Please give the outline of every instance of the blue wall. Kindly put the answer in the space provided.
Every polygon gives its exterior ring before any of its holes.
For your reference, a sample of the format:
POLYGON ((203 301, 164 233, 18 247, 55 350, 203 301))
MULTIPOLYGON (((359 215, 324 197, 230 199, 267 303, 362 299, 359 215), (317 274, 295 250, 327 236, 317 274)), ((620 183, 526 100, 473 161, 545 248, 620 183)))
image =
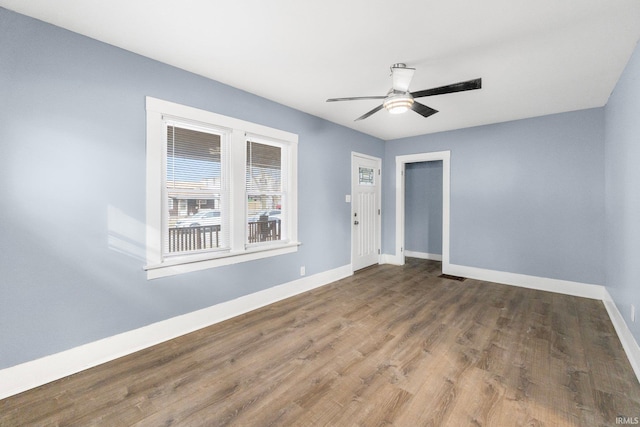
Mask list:
POLYGON ((405 250, 431 254, 442 254, 442 182, 443 166, 442 161, 433 161, 429 162, 408 163, 405 168, 405 250))
POLYGON ((640 119, 640 47, 637 46, 605 108, 606 162, 606 230, 607 234, 606 255, 606 283, 608 290, 637 342, 640 342, 640 317, 632 324, 630 317, 630 305, 635 305, 636 310, 640 310, 640 119))
MULTIPOLYGON (((350 264, 350 206, 343 199, 350 191, 350 154, 355 151, 383 158, 383 253, 395 253, 395 155, 451 150, 451 260, 453 264, 594 284, 606 284, 638 341, 640 329, 628 319, 631 302, 640 310, 640 181, 640 125, 636 117, 640 107, 640 54, 637 50, 606 107, 385 142, 224 85, 0 8, 0 143, 3 159, 0 192, 0 369, 298 279, 299 267, 305 264, 308 275, 350 264), (299 237, 303 244, 295 254, 149 281, 143 271, 145 203, 145 95, 168 100, 299 134, 299 237)), ((411 195, 407 210, 423 202, 411 195)), ((424 251, 437 253, 430 245, 424 251)))
POLYGON ((381 157, 384 153, 384 142, 236 89, 0 8, 0 142, 4 167, 0 168, 0 255, 0 368, 11 366, 297 279, 300 266, 305 265, 307 276, 350 264, 350 206, 343 199, 350 191, 351 150, 381 157), (303 243, 298 253, 147 282, 143 269, 145 205, 145 96, 150 96, 242 119, 299 134, 299 240, 303 243))
POLYGON ((395 254, 395 156, 400 155, 451 150, 450 263, 459 265, 592 284, 605 284, 604 254, 604 109, 586 110, 389 141, 385 146, 385 175, 383 183, 384 205, 383 245, 384 253, 395 254))

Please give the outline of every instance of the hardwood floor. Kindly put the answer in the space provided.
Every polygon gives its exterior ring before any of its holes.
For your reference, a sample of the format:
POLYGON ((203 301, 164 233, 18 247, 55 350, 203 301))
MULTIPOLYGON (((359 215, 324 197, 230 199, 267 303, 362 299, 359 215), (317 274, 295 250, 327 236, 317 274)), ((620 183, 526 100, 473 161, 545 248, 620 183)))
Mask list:
POLYGON ((441 263, 412 259, 403 267, 385 265, 367 269, 348 278, 1 401, 0 425, 118 425, 359 426, 486 426, 587 426, 616 425, 616 416, 640 417, 640 387, 603 306, 599 301, 472 280, 461 282, 438 277, 441 263))

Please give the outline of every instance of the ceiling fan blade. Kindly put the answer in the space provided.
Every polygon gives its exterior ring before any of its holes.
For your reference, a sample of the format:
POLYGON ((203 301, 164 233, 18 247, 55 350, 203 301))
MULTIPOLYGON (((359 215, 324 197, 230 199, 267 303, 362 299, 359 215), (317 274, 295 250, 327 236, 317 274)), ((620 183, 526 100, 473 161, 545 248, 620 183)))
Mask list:
POLYGON ((407 92, 413 76, 416 70, 412 68, 407 68, 391 67, 392 75, 393 85, 392 83, 393 90, 401 92, 407 92))
POLYGON ((357 121, 362 120, 367 118, 375 113, 379 111, 383 108, 383 106, 382 104, 368 112, 356 119, 354 120, 357 121))
POLYGON ((387 98, 385 97, 387 96, 364 96, 362 97, 356 97, 336 98, 331 98, 326 100, 326 102, 346 101, 359 100, 383 99, 387 98))
POLYGON ((438 112, 438 110, 436 110, 423 104, 414 101, 412 105, 411 109, 424 117, 428 117, 438 112))
POLYGON ((482 78, 471 80, 452 84, 435 88, 420 91, 412 92, 411 95, 415 98, 445 94, 464 91, 477 89, 481 89, 481 84, 482 78))

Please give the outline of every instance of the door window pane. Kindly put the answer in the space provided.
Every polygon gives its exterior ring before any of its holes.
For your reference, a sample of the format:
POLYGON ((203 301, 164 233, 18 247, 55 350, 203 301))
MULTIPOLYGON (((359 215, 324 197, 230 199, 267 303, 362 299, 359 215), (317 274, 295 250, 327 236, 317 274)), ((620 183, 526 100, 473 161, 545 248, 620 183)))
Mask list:
POLYGON ((374 169, 370 168, 363 167, 359 167, 359 184, 362 185, 375 185, 374 179, 375 175, 374 173, 374 169))

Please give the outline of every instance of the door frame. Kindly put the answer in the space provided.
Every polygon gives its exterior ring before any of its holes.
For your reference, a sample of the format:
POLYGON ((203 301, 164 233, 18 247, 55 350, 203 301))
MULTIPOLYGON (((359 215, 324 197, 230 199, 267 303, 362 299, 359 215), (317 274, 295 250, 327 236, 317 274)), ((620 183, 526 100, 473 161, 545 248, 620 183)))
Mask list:
POLYGON ((378 157, 352 151, 351 154, 351 191, 350 200, 351 204, 350 215, 351 243, 351 264, 353 272, 355 244, 354 245, 355 235, 353 223, 354 213, 354 196, 357 184, 354 180, 356 161, 356 157, 362 158, 375 161, 379 172, 376 183, 376 190, 377 208, 380 213, 377 217, 377 220, 375 228, 376 232, 376 245, 378 248, 377 264, 381 264, 381 226, 382 222, 381 207, 381 199, 382 177, 381 171, 382 167, 382 159, 378 157))
POLYGON ((404 251, 405 241, 405 171, 407 163, 414 163, 434 161, 443 161, 443 175, 442 184, 443 188, 442 207, 443 218, 442 219, 442 268, 444 272, 449 270, 450 260, 450 182, 450 151, 441 151, 437 152, 423 153, 396 156, 396 252, 394 264, 405 265, 405 255, 404 251))

